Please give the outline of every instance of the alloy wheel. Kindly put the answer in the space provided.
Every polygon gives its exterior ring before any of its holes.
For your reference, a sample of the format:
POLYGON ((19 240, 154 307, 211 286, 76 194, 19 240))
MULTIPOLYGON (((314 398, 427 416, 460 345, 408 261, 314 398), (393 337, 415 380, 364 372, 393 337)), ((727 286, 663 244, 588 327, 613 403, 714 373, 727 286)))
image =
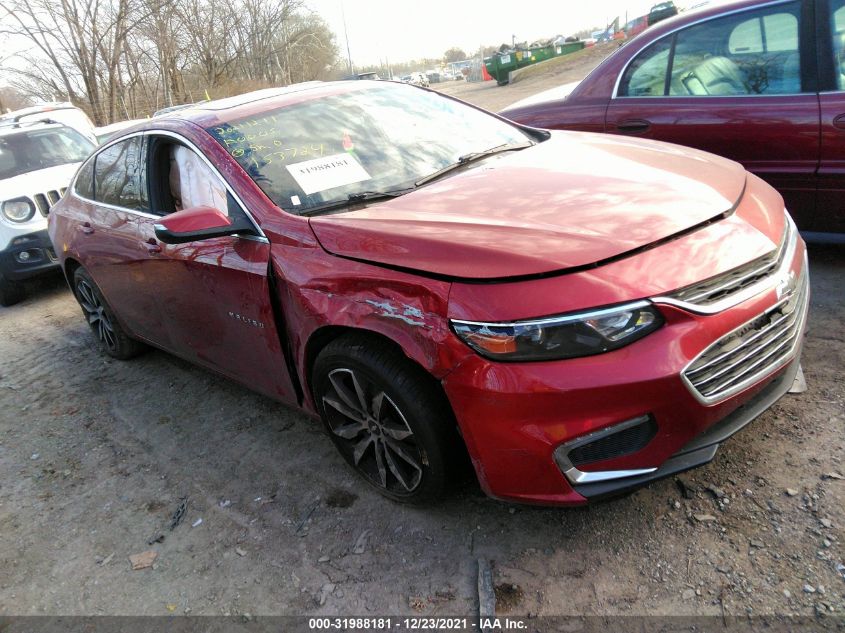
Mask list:
POLYGON ((110 350, 115 350, 117 343, 112 323, 101 300, 91 286, 84 280, 79 280, 77 284, 77 293, 79 302, 89 324, 95 332, 102 343, 110 350))
POLYGON ((322 398, 329 428, 336 437, 336 441, 355 467, 373 484, 395 494, 410 494, 419 486, 422 479, 424 458, 415 437, 402 412, 384 390, 365 378, 361 373, 347 368, 338 368, 329 372, 329 388, 322 398))

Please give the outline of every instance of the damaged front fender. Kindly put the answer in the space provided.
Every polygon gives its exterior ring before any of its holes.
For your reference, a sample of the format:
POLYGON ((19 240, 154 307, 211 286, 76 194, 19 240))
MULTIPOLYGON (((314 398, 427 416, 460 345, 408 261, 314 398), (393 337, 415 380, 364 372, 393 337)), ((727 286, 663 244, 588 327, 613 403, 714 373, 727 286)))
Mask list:
POLYGON ((290 342, 289 351, 300 382, 303 386, 304 406, 314 411, 308 388, 309 357, 315 353, 309 341, 321 339, 320 334, 328 328, 366 331, 385 337, 400 347, 406 355, 439 381, 473 352, 448 329, 447 309, 451 282, 434 280, 359 262, 345 261, 339 267, 337 258, 324 252, 304 225, 300 233, 292 232, 289 224, 285 235, 272 240, 271 261, 284 329, 290 342))

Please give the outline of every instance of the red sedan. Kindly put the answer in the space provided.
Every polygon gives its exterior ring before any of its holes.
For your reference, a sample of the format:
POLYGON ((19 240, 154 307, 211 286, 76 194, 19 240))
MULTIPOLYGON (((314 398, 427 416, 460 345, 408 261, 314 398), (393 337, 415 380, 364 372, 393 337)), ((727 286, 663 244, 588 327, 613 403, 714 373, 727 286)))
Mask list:
POLYGON ((805 248, 776 191, 732 161, 667 144, 581 133, 547 132, 523 127, 434 92, 393 82, 310 83, 207 103, 141 125, 109 142, 81 166, 68 193, 50 214, 49 231, 69 283, 104 352, 127 359, 150 344, 239 381, 264 394, 319 416, 340 453, 364 479, 393 500, 420 502, 440 496, 453 470, 468 453, 484 491, 497 497, 536 503, 574 504, 623 491, 710 461, 721 443, 787 392, 798 370, 809 294, 805 248))
POLYGON ((694 10, 657 24, 615 52, 574 89, 554 89, 508 107, 502 114, 518 122, 542 128, 604 132, 667 141, 712 152, 737 161, 780 191, 803 234, 817 240, 842 241, 845 230, 845 0, 742 0, 694 10))

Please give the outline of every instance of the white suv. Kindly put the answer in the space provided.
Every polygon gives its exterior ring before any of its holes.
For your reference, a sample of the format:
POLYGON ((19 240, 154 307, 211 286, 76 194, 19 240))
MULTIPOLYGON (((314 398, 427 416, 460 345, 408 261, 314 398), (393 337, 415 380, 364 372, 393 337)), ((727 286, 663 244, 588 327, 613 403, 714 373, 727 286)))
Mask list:
POLYGON ((57 259, 47 234, 47 217, 52 206, 61 198, 79 165, 96 147, 92 141, 75 129, 50 121, 17 122, 0 121, 0 305, 9 306, 23 299, 23 289, 19 282, 57 266, 57 259))

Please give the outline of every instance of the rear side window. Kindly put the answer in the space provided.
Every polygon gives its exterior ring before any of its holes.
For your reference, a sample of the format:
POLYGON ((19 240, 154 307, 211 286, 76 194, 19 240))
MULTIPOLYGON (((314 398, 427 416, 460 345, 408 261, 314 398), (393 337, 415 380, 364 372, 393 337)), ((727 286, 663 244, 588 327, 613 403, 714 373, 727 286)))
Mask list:
POLYGON ((143 184, 144 161, 142 153, 143 145, 143 138, 138 136, 117 143, 96 154, 94 173, 94 199, 99 202, 132 210, 149 211, 148 197, 143 184))
POLYGON ((719 18, 683 29, 646 49, 629 66, 620 84, 619 96, 719 96, 793 94, 801 92, 800 53, 800 2, 791 2, 719 18), (662 86, 657 76, 663 71, 662 86))
POLYGON ((94 200, 94 169, 95 159, 92 157, 80 168, 75 181, 74 190, 77 195, 90 200, 94 200))

